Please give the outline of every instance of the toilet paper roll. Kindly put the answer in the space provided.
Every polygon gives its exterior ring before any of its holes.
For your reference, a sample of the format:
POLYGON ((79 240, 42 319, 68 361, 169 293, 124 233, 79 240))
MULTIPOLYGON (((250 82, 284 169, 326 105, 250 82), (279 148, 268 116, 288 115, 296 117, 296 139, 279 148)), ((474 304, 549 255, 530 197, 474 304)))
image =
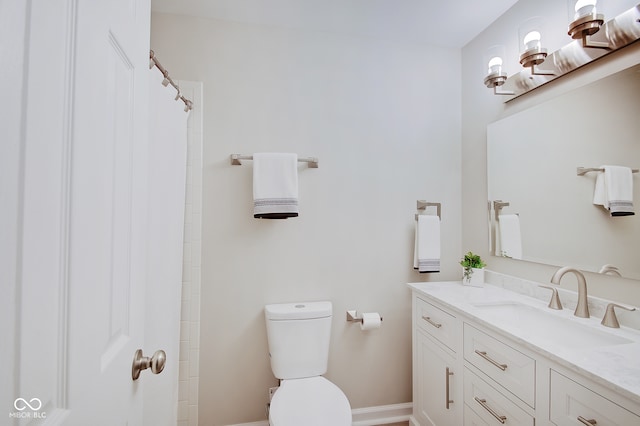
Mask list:
POLYGON ((370 330, 380 328, 381 324, 381 318, 379 314, 375 312, 370 313, 362 313, 362 323, 360 324, 361 330, 370 330))

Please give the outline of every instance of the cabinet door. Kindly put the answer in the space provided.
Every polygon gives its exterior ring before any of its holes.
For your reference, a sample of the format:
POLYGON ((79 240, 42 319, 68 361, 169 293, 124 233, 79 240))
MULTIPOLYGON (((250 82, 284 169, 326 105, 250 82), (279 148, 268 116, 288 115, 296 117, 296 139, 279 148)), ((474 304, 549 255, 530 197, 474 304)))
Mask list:
POLYGON ((564 426, 582 424, 586 425, 591 424, 599 426, 623 426, 640 425, 640 417, 615 403, 594 392, 588 388, 551 369, 550 420, 555 425, 564 426))
POLYGON ((462 398, 462 373, 457 370, 456 358, 449 352, 422 332, 418 330, 416 331, 417 367, 413 377, 417 382, 414 413, 419 419, 421 424, 437 426, 461 425, 461 415, 463 403, 462 398))

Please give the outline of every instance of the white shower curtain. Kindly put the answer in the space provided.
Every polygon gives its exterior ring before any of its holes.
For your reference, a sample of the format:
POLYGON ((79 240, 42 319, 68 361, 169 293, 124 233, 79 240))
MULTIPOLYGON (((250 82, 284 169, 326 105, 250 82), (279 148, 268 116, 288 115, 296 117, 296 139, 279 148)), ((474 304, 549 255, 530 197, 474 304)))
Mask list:
MULTIPOLYGON (((164 349, 168 355, 164 371, 153 380, 166 380, 167 386, 146 385, 145 397, 174 407, 173 424, 177 421, 179 346, 180 326, 186 185, 187 165, 187 126, 188 112, 184 111, 185 103, 181 100, 176 100, 176 90, 170 85, 166 87, 162 85, 163 74, 154 66, 149 72, 149 102, 148 225, 147 296, 153 298, 146 314, 145 351, 151 355, 156 349, 164 349), (154 292, 154 288, 171 288, 170 292, 154 292), (168 395, 159 390, 172 388, 172 394, 168 395), (153 326, 160 323, 162 327, 153 326)), ((158 419, 155 423, 153 415, 145 410, 145 421, 149 424, 169 424, 167 419, 158 419)))

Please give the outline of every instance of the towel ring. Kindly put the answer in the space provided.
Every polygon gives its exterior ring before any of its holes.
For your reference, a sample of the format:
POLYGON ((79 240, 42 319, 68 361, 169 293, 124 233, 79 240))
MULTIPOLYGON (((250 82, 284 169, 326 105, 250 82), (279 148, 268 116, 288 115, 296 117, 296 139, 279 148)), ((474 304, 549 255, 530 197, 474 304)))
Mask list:
MULTIPOLYGON (((417 200, 417 210, 421 210, 426 211, 426 208, 432 206, 437 208, 437 215, 440 220, 442 219, 441 214, 441 203, 432 202, 428 202, 423 200, 417 200)), ((415 214, 415 220, 418 220, 418 216, 424 213, 419 213, 415 214)))

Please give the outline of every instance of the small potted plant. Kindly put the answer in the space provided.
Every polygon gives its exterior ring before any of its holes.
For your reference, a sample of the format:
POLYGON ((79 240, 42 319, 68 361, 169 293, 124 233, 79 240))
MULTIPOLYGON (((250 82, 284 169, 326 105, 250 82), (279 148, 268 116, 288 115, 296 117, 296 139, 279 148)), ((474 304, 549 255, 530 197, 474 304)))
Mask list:
POLYGON ((464 257, 460 262, 460 264, 463 268, 463 285, 480 286, 484 286, 484 268, 486 265, 479 256, 470 251, 464 257))

